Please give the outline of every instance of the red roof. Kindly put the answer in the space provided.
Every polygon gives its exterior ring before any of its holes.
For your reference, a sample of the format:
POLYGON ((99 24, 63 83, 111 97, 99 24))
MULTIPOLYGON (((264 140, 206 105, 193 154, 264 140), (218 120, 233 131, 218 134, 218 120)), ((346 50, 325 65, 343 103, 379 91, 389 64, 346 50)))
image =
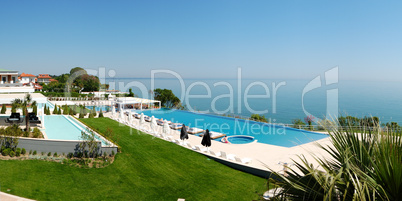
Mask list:
POLYGON ((50 74, 39 74, 38 78, 41 79, 50 78, 48 79, 52 78, 48 75, 50 74))
POLYGON ((35 75, 22 73, 20 76, 21 77, 37 77, 35 75))
POLYGON ((54 82, 52 81, 58 82, 58 80, 53 79, 49 79, 50 82, 54 82))

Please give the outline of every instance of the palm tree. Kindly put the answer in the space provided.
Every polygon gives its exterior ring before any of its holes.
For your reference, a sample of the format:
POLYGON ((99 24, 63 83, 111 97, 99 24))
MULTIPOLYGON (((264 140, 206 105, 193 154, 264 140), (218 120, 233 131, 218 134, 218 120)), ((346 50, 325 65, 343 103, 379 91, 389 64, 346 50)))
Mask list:
POLYGON ((30 129, 29 121, 28 108, 29 106, 33 107, 34 106, 37 104, 36 101, 33 101, 31 95, 29 94, 27 94, 24 99, 20 99, 18 98, 13 100, 12 102, 12 106, 16 108, 20 108, 26 111, 23 112, 27 115, 25 115, 26 127, 26 131, 28 131, 29 133, 30 129))
MULTIPOLYGON (((402 196, 402 136, 400 132, 392 130, 385 132, 381 131, 377 124, 377 129, 365 127, 358 134, 350 123, 345 127, 338 127, 338 122, 331 122, 331 124, 326 126, 332 145, 326 146, 319 146, 326 152, 330 154, 332 158, 322 158, 314 157, 320 168, 313 167, 304 156, 299 156, 301 162, 294 161, 296 168, 290 170, 286 176, 276 172, 272 172, 277 178, 276 180, 270 179, 270 182, 274 182, 276 187, 280 187, 279 194, 273 199, 280 200, 399 200, 402 196)), ((375 122, 377 119, 373 119, 369 122, 375 122)))

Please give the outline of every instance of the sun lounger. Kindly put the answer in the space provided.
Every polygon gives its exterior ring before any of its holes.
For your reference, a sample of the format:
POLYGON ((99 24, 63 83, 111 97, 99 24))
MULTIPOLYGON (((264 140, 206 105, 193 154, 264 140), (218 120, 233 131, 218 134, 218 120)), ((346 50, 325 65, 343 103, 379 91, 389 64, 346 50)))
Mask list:
POLYGON ((144 120, 148 122, 152 121, 151 120, 151 117, 147 116, 144 115, 144 120))
POLYGON ((184 126, 182 124, 178 123, 172 123, 170 126, 171 128, 177 130, 182 128, 184 126))
POLYGON ((217 132, 211 131, 210 130, 210 135, 211 139, 215 139, 220 138, 225 136, 225 134, 217 132))
POLYGON ((187 142, 186 144, 188 148, 192 150, 196 150, 196 147, 191 145, 191 144, 187 142))
POLYGON ((226 154, 226 152, 221 151, 221 157, 225 159, 232 160, 234 161, 236 159, 234 157, 236 156, 233 154, 226 154))
POLYGON ((201 147, 198 145, 196 145, 195 148, 197 151, 202 152, 207 152, 208 149, 206 148, 201 147))
POLYGON ((200 133, 204 131, 203 129, 196 128, 194 127, 190 127, 192 128, 188 128, 187 132, 190 134, 195 134, 200 133))
POLYGON ((242 163, 245 164, 250 164, 252 161, 252 159, 248 158, 242 158, 242 159, 236 156, 234 156, 236 162, 242 163))
POLYGON ((216 153, 212 150, 209 151, 211 155, 219 157, 221 156, 221 153, 219 152, 216 153))

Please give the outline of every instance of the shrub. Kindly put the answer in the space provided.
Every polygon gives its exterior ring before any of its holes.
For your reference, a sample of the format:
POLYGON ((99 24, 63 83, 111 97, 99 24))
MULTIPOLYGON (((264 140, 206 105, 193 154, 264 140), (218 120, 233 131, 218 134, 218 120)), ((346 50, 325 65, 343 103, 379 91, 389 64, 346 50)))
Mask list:
POLYGON ((16 108, 14 104, 12 106, 11 112, 12 110, 12 113, 16 113, 16 108))
POLYGON ((4 104, 2 105, 1 114, 5 114, 6 112, 6 105, 4 104))
POLYGON ((98 118, 104 117, 103 114, 102 110, 101 108, 99 113, 98 118))
POLYGON ((29 137, 29 132, 28 131, 24 131, 23 133, 23 137, 29 137))
POLYGON ((41 152, 41 155, 44 155, 44 152, 41 152))
POLYGON ((2 155, 5 156, 9 155, 11 150, 10 148, 7 148, 2 151, 2 155))
POLYGON ((22 148, 21 153, 23 155, 27 154, 26 153, 26 152, 25 148, 22 148))
POLYGON ((35 127, 36 128, 34 128, 32 133, 34 138, 42 138, 42 133, 39 129, 35 127))
POLYGON ((94 114, 92 113, 90 113, 88 117, 89 118, 94 118, 94 114))
POLYGON ((58 155, 56 151, 53 155, 55 157, 59 156, 58 155))
POLYGON ((114 156, 115 154, 114 150, 113 149, 111 155, 114 156))
POLYGON ((32 150, 30 150, 29 155, 32 155, 32 150))
POLYGON ((21 150, 19 150, 19 147, 15 153, 15 154, 18 158, 21 154, 21 150))
POLYGON ((79 116, 79 118, 85 118, 85 114, 84 113, 80 113, 79 116))
POLYGON ((15 152, 11 150, 10 149, 9 155, 10 157, 14 157, 15 156, 15 152))
POLYGON ((58 112, 57 105, 55 105, 53 112, 53 114, 58 114, 58 112))
POLYGON ((48 152, 47 156, 51 156, 51 152, 48 152))
POLYGON ((72 158, 73 156, 73 152, 72 154, 71 152, 67 154, 67 158, 72 158))

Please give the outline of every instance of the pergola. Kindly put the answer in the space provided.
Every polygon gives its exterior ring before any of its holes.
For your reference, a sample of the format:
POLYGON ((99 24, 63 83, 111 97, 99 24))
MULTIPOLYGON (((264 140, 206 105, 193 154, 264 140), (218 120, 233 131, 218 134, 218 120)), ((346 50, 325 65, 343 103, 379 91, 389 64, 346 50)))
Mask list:
MULTIPOLYGON (((38 105, 38 116, 40 113, 41 117, 41 127, 44 128, 44 106, 47 102, 47 98, 43 95, 39 93, 30 93, 32 100, 32 101, 36 101, 38 105)), ((28 93, 15 93, 13 94, 0 94, 0 105, 3 104, 12 104, 12 100, 13 101, 18 98, 23 100, 27 94, 28 93)))
POLYGON ((143 105, 147 105, 148 107, 149 108, 151 104, 159 103, 159 108, 161 108, 161 101, 155 100, 146 99, 142 98, 132 97, 120 97, 115 99, 117 106, 119 111, 126 108, 129 105, 134 105, 139 104, 141 110, 143 109, 143 105))

